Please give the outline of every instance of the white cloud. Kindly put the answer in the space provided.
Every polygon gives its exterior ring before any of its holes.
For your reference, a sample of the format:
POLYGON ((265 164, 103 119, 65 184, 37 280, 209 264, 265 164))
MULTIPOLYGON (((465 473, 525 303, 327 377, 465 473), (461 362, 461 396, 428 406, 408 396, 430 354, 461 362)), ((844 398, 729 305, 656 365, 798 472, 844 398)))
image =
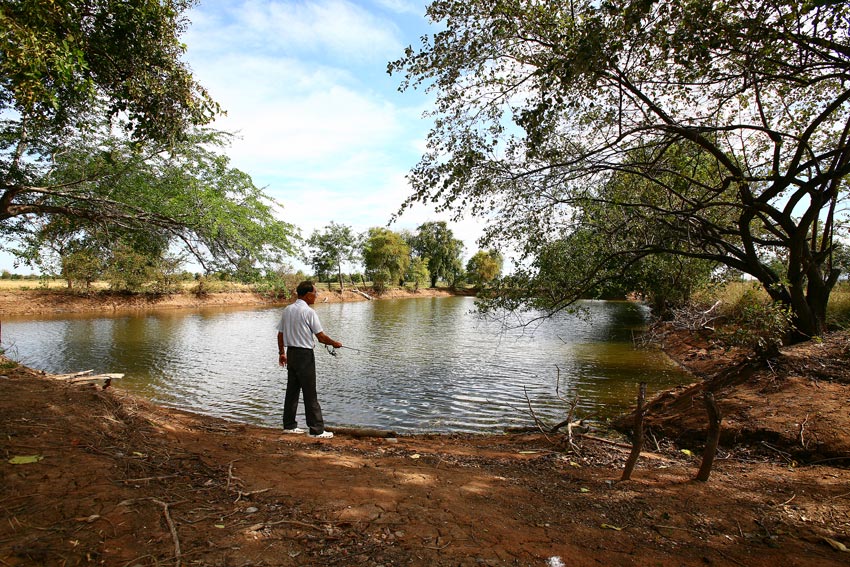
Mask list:
POLYGON ((403 44, 400 39, 398 26, 392 21, 370 12, 356 3, 343 0, 328 0, 297 2, 251 0, 243 3, 223 3, 217 7, 212 4, 203 4, 192 14, 193 28, 188 36, 191 45, 197 49, 227 50, 241 52, 265 52, 312 57, 332 57, 341 61, 366 61, 380 55, 397 53, 403 44))
MULTIPOLYGON (((398 78, 386 76, 386 62, 401 55, 405 44, 416 43, 426 28, 423 3, 402 0, 377 0, 378 10, 343 0, 300 2, 266 2, 252 0, 242 3, 214 5, 204 1, 196 10, 187 40, 190 62, 198 78, 229 113, 215 125, 240 135, 229 152, 235 166, 251 174, 257 184, 283 204, 282 217, 300 228, 305 237, 335 221, 360 232, 387 224, 411 192, 405 176, 422 154, 428 124, 421 119, 425 96, 417 92, 397 93, 398 78)), ((467 257, 474 253, 482 225, 480 219, 451 223, 449 213, 437 214, 432 207, 417 205, 406 211, 390 228, 414 230, 428 220, 447 220, 456 236, 465 241, 467 257)))

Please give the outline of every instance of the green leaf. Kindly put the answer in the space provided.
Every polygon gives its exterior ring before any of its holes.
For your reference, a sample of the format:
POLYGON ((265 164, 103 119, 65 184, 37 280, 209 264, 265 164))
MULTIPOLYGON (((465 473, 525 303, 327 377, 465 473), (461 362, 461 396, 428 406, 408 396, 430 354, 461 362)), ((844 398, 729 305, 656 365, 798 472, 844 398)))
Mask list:
POLYGON ((29 464, 36 463, 44 459, 44 455, 27 455, 25 456, 15 456, 9 459, 8 462, 15 465, 24 464, 29 464))

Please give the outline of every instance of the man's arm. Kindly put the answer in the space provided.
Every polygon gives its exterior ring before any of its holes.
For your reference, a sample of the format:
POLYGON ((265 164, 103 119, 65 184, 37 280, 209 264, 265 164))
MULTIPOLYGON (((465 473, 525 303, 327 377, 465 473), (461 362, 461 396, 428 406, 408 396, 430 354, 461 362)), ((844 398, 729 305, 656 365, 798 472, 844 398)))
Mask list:
POLYGON ((279 353, 279 362, 280 366, 286 366, 287 360, 285 347, 283 339, 283 334, 279 331, 277 334, 277 341, 279 353))
POLYGON ((329 337, 323 332, 316 333, 316 336, 318 341, 323 344, 331 346, 335 348, 340 348, 343 346, 341 342, 335 341, 329 337))

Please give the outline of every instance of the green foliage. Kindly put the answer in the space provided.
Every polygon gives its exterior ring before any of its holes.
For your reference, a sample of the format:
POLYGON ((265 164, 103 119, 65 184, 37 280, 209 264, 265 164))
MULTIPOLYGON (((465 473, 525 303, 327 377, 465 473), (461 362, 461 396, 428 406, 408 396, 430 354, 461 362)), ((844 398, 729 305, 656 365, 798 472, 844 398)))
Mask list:
POLYGON ((262 295, 267 298, 280 301, 285 300, 292 296, 299 283, 308 279, 302 271, 295 272, 292 266, 288 264, 284 264, 273 270, 268 271, 261 280, 255 284, 255 290, 262 295))
POLYGON ((394 283, 402 279, 410 263, 410 248, 401 235, 383 227, 377 227, 369 229, 362 245, 362 256, 367 273, 367 277, 371 278, 376 291, 381 292, 394 283))
POLYGON ((453 286, 462 272, 461 257, 463 253, 463 242, 455 238, 453 233, 444 221, 433 221, 425 223, 418 227, 416 234, 411 237, 411 249, 417 256, 427 259, 427 266, 430 273, 431 287, 436 287, 438 279, 446 280, 453 286))
POLYGON ((156 269, 156 258, 143 254, 125 246, 121 246, 114 250, 103 275, 110 288, 117 291, 137 292, 142 291, 144 286, 155 279, 156 269))
POLYGON ((356 262, 358 258, 359 238, 350 227, 332 222, 322 231, 315 230, 307 241, 310 251, 305 259, 311 266, 319 279, 329 279, 325 276, 336 270, 340 289, 344 289, 344 280, 342 270, 343 264, 356 262))
POLYGON ((67 280, 70 288, 74 282, 83 285, 86 289, 90 288, 92 283, 100 277, 103 271, 103 264, 101 259, 92 250, 80 250, 71 253, 63 257, 61 263, 62 268, 61 273, 63 278, 67 280))
POLYGON ((34 168, 30 185, 17 185, 14 191, 7 190, 6 215, 0 203, 0 232, 23 243, 17 254, 30 263, 42 262, 44 250, 51 247, 59 255, 81 248, 97 247, 105 249, 123 235, 160 240, 164 251, 169 245, 179 246, 191 253, 209 271, 232 270, 244 279, 252 279, 258 270, 255 264, 274 265, 292 251, 291 241, 295 236, 294 226, 276 219, 272 201, 255 185, 247 174, 230 166, 228 158, 212 150, 228 143, 228 137, 220 132, 198 131, 167 149, 159 145, 135 143, 114 134, 105 123, 100 129, 70 137, 61 144, 49 167, 34 168))
POLYGON ((792 315, 789 308, 778 303, 761 299, 756 293, 751 291, 746 293, 732 310, 736 315, 727 321, 723 331, 718 332, 719 337, 727 343, 751 350, 761 359, 769 359, 777 356, 791 328, 792 322, 792 315))
MULTIPOLYGON (((226 157, 215 152, 228 142, 224 134, 200 129, 220 111, 181 59, 186 47, 178 40, 188 23, 183 14, 194 0, 108 0, 58 1, 24 0, 0 4, 0 237, 22 245, 12 251, 22 260, 49 273, 58 271, 58 266, 43 254, 47 250, 58 257, 83 249, 97 249, 101 258, 109 247, 103 243, 114 242, 131 233, 146 234, 183 249, 193 254, 208 271, 232 270, 241 279, 249 280, 290 252, 295 229, 274 217, 273 204, 245 173, 231 167, 226 157)), ((169 276, 155 283, 162 290, 173 286, 169 276)))
MULTIPOLYGON (((709 0, 684 0, 619 4, 593 2, 437 0, 428 7, 428 15, 442 29, 389 66, 390 72, 404 74, 402 89, 426 85, 437 95, 427 152, 410 174, 414 193, 405 205, 422 202, 463 214, 466 210, 487 220, 482 245, 520 250, 519 264, 561 273, 551 281, 572 282, 588 290, 612 280, 616 266, 630 267, 649 255, 679 256, 727 266, 758 279, 774 301, 791 306, 799 337, 821 334, 826 304, 839 273, 831 257, 847 194, 844 178, 850 171, 849 84, 839 79, 850 72, 845 42, 850 5, 841 2, 807 3, 785 0, 768 4, 732 0, 720 6, 709 0), (571 276, 541 257, 553 243, 563 242, 578 230, 610 243, 600 261, 571 257, 589 271, 571 276), (763 259, 772 257, 786 259, 783 273, 763 259)), ((550 291, 552 306, 561 306, 581 296, 573 287, 558 293, 529 268, 526 279, 511 278, 512 288, 531 294, 550 291)))
POLYGON ((405 280, 412 283, 414 292, 418 291, 420 287, 425 286, 430 280, 430 273, 428 269, 428 262, 426 258, 418 257, 412 258, 408 268, 405 280))
POLYGON ((485 251, 480 250, 467 261, 466 269, 468 282, 477 288, 482 288, 497 278, 501 273, 503 261, 501 254, 494 250, 485 251))
POLYGON ((220 109, 195 81, 187 65, 180 60, 185 48, 178 38, 188 24, 182 14, 193 2, 189 0, 96 0, 70 1, 17 0, 0 4, 0 111, 7 116, 13 110, 35 133, 44 128, 60 132, 65 126, 72 126, 76 111, 86 108, 96 100, 106 100, 109 115, 125 114, 129 119, 126 127, 139 139, 176 140, 189 126, 208 123, 220 109))

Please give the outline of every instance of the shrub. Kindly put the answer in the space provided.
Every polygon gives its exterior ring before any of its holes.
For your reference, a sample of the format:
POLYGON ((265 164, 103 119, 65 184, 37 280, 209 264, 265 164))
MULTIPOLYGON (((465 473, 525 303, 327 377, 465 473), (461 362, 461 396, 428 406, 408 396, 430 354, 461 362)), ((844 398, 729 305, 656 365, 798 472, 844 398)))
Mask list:
POLYGON ((791 329, 792 319, 792 313, 790 307, 763 298, 754 290, 749 290, 743 294, 738 302, 730 311, 729 325, 722 330, 718 332, 719 337, 729 344, 751 350, 758 357, 765 360, 777 356, 780 348, 791 329))

